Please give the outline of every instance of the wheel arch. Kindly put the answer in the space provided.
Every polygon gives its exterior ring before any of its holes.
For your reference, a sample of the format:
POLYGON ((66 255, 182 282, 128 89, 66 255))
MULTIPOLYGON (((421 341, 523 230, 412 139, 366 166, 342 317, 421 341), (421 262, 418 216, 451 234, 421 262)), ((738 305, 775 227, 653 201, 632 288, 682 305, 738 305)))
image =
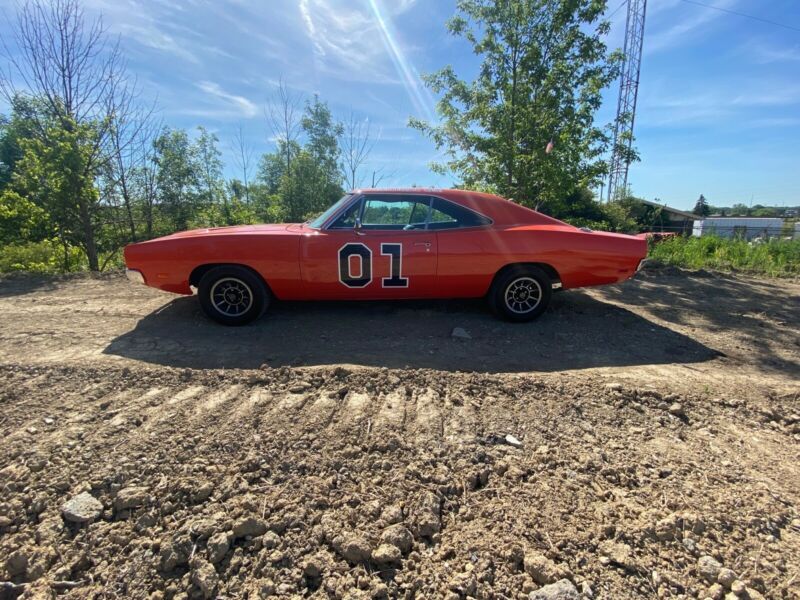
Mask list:
POLYGON ((542 270, 549 278, 552 284, 560 284, 561 280, 560 276, 556 269, 551 265, 547 263, 537 262, 519 262, 517 263, 511 263, 504 266, 496 272, 489 288, 491 290, 498 278, 502 276, 509 271, 517 269, 523 270, 529 267, 536 267, 542 270))
POLYGON ((197 288, 204 275, 213 268, 222 267, 235 267, 247 270, 260 280, 266 287, 270 294, 274 295, 268 283, 260 273, 253 268, 245 264, 225 262, 221 262, 219 263, 206 263, 198 266, 193 269, 189 276, 189 285, 197 288))

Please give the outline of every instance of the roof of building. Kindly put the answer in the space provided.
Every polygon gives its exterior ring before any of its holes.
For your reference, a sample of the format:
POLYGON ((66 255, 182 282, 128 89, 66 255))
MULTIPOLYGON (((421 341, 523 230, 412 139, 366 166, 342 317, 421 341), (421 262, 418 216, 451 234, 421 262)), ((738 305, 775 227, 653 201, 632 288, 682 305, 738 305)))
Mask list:
POLYGON ((685 218, 694 219, 698 218, 698 216, 691 212, 681 210, 670 207, 665 204, 662 204, 655 202, 643 199, 637 199, 643 203, 654 207, 661 208, 665 211, 685 217, 685 218))

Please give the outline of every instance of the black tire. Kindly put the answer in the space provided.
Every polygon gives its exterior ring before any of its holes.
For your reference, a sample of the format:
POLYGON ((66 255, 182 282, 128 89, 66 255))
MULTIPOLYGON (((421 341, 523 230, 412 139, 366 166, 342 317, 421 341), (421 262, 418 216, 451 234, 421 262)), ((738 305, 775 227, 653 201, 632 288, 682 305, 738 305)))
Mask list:
POLYGON ((208 317, 224 325, 235 326, 247 324, 261 317, 270 303, 271 294, 261 278, 247 268, 233 265, 214 267, 202 276, 198 286, 198 299, 203 310, 208 317))
POLYGON ((548 308, 552 295, 552 282, 546 273, 540 268, 533 266, 511 268, 499 274, 495 279, 489 292, 488 298, 490 306, 497 315, 507 320, 515 322, 526 322, 536 319, 548 308))

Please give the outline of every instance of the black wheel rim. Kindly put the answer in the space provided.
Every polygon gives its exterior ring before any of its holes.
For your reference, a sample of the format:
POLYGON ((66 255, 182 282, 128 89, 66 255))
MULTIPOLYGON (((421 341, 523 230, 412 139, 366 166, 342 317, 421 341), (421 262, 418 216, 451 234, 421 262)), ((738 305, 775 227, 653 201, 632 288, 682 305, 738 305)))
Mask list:
POLYGON ((211 288, 210 293, 211 303, 218 312, 227 317, 237 317, 243 315, 252 307, 253 301, 253 293, 250 287, 246 283, 239 279, 232 277, 218 279, 211 288))
POLYGON ((541 302, 542 296, 542 290, 541 286, 537 280, 531 277, 518 277, 510 282, 505 291, 504 296, 504 301, 506 306, 512 313, 522 315, 530 313, 538 307, 541 302))

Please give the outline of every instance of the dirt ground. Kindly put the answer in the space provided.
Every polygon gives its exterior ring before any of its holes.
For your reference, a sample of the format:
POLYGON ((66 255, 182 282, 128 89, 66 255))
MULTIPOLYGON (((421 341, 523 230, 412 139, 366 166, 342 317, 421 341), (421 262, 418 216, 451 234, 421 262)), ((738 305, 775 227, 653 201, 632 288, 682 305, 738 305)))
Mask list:
POLYGON ((0 598, 509 598, 799 598, 800 580, 800 283, 658 269, 618 286, 556 294, 550 310, 536 323, 517 325, 496 321, 479 302, 349 303, 277 304, 255 325, 231 330, 205 320, 193 298, 178 298, 126 282, 121 276, 53 278, 16 277, 0 281, 0 598), (469 338, 452 336, 461 327, 469 338))

